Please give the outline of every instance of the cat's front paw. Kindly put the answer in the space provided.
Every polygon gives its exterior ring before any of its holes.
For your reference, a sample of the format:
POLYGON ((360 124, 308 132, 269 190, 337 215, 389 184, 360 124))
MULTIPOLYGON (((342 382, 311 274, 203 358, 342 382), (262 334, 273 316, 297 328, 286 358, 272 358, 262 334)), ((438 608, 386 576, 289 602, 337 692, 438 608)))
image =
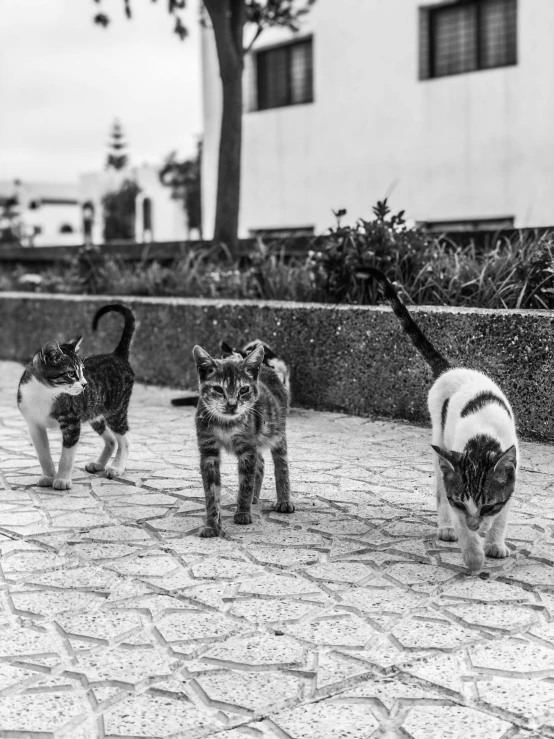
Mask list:
POLYGON ((295 512, 295 507, 292 501, 283 501, 279 502, 275 502, 272 506, 272 510, 282 513, 287 513, 289 514, 295 512))
POLYGON ((245 525, 252 524, 253 520, 251 513, 245 512, 236 512, 233 519, 236 524, 245 525))
POLYGON ((202 528, 199 534, 200 538, 209 538, 220 537, 225 538, 225 533, 222 527, 214 527, 207 525, 202 528))
POLYGON ((454 528, 450 527, 440 527, 438 531, 438 539, 442 541, 452 542, 457 541, 458 538, 454 528))
POLYGON ((501 543, 490 543, 485 545, 485 553, 488 557, 495 558, 505 558, 509 556, 510 552, 509 548, 505 544, 501 543))
POLYGON ((40 477, 37 483, 38 486, 45 487, 52 487, 55 478, 51 476, 45 476, 47 475, 40 477))
POLYGON ((59 490, 66 490, 71 489, 72 485, 71 479, 57 478, 53 481, 52 488, 59 490))
POLYGON ((103 470, 104 468, 105 467, 101 464, 97 462, 90 462, 85 465, 85 470, 90 473, 95 473, 103 470))
POLYGON ((476 550, 471 550, 463 553, 463 561, 467 568, 473 572, 476 572, 482 569, 484 564, 484 552, 476 550))
POLYGON ((110 466, 105 468, 106 476, 110 479, 112 479, 117 477, 121 477, 125 471, 124 468, 110 466))

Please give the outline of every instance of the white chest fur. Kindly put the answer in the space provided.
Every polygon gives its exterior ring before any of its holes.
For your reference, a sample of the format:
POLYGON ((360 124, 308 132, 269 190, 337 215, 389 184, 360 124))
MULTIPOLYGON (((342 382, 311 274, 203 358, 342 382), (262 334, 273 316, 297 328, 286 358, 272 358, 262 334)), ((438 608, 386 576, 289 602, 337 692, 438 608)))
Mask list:
POLYGON ((32 378, 31 381, 20 386, 21 400, 19 407, 27 422, 29 424, 45 428, 49 427, 54 428, 58 426, 57 421, 51 417, 52 406, 55 399, 60 393, 59 389, 50 388, 39 382, 36 378, 32 378))

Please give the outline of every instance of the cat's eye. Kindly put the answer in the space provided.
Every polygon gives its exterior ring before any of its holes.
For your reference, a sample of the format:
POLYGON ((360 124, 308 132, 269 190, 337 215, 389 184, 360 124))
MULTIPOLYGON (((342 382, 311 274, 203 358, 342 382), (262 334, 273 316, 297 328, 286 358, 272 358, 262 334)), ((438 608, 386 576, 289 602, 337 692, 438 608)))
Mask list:
POLYGON ((240 395, 244 396, 250 392, 250 388, 245 386, 240 388, 240 395))
POLYGON ((213 387, 212 385, 212 390, 216 393, 220 395, 224 395, 224 391, 222 387, 220 386, 214 385, 213 387))
POLYGON ((464 504, 458 501, 450 500, 451 505, 459 510, 464 511, 466 510, 464 504))
POLYGON ((499 512, 502 507, 502 504, 497 503, 495 504, 482 506, 481 511, 480 510, 481 515, 493 515, 499 512))

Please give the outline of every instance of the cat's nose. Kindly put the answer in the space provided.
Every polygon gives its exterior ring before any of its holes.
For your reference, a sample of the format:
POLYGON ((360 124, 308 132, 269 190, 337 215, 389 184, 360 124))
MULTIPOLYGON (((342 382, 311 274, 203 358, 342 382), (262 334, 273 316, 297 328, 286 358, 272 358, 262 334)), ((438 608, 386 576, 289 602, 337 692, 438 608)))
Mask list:
POLYGON ((237 399, 233 398, 229 398, 231 399, 228 399, 227 404, 229 408, 234 410, 237 406, 238 402, 237 399))

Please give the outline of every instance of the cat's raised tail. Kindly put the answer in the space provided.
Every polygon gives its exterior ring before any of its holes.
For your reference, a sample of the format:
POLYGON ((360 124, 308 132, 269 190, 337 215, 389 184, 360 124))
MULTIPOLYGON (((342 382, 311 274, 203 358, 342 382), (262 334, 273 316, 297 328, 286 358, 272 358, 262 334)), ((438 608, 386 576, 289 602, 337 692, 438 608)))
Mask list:
POLYGON ((124 328, 120 340, 113 353, 128 360, 130 347, 136 324, 136 320, 133 312, 128 306, 118 303, 112 303, 101 307, 96 313, 93 319, 92 327, 95 332, 100 318, 107 313, 112 312, 117 312, 124 316, 124 328))
POLYGON ((356 270, 356 275, 365 278, 371 276, 378 280, 383 287, 383 291, 391 306, 394 313, 400 321, 404 330, 416 348, 431 368, 435 379, 452 367, 448 361, 433 345, 427 338, 413 319, 406 307, 400 298, 394 286, 385 274, 376 268, 368 267, 362 267, 356 270))

